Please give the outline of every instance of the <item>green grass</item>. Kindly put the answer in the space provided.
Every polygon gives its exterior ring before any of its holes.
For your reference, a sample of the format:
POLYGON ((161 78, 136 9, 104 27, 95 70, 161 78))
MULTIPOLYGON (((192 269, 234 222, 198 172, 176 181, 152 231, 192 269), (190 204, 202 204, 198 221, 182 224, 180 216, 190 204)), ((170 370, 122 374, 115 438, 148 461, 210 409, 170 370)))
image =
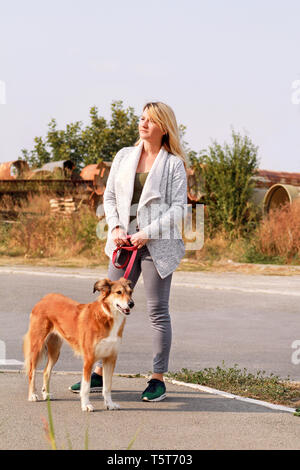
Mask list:
POLYGON ((270 256, 262 253, 258 251, 257 250, 254 245, 249 245, 248 248, 245 244, 245 250, 243 254, 238 261, 242 263, 263 264, 270 264, 283 265, 287 264, 285 258, 278 255, 276 256, 270 256))
MULTIPOLYGON (((51 401, 48 395, 47 402, 47 407, 48 421, 43 417, 44 432, 46 440, 48 441, 52 450, 58 450, 57 442, 56 440, 54 426, 53 417, 51 407, 51 401)), ((84 440, 84 450, 89 450, 89 431, 88 424, 85 431, 84 440)), ((127 450, 131 450, 133 446, 140 431, 140 429, 138 429, 133 437, 130 441, 126 449, 127 450)), ((67 431, 66 436, 69 450, 73 450, 72 444, 69 433, 67 431)), ((136 374, 136 376, 140 376, 140 374, 136 374)))
POLYGON ((183 369, 179 372, 169 372, 166 376, 180 381, 202 385, 245 397, 257 399, 277 404, 281 404, 286 406, 295 407, 300 404, 300 384, 295 384, 289 381, 289 378, 283 379, 274 374, 266 375, 265 371, 260 370, 255 373, 248 372, 246 368, 240 369, 236 363, 233 367, 225 367, 224 363, 216 368, 208 368, 198 371, 194 371, 187 369, 183 369))

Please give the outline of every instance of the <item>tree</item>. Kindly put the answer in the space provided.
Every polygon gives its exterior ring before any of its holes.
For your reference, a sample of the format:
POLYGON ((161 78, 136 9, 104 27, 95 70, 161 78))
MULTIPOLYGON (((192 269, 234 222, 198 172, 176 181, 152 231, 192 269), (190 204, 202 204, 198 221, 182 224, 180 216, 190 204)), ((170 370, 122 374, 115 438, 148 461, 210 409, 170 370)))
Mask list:
POLYGON ((179 130, 179 134, 182 147, 187 159, 188 165, 191 166, 192 166, 195 161, 197 154, 198 153, 193 150, 191 150, 188 144, 184 139, 186 131, 186 125, 185 127, 182 123, 178 126, 179 130))
POLYGON ((231 237, 245 234, 249 229, 251 221, 255 219, 257 215, 255 207, 251 200, 254 187, 254 182, 253 177, 258 167, 257 154, 258 147, 254 146, 249 137, 240 135, 232 130, 232 145, 225 143, 223 147, 215 141, 209 146, 208 150, 201 151, 198 159, 193 158, 193 165, 197 167, 203 178, 204 183, 205 201, 207 218, 206 222, 206 226, 210 235, 212 235, 216 232, 222 230, 231 237))
POLYGON ((48 125, 48 132, 46 138, 38 137, 34 138, 35 144, 33 150, 29 151, 25 149, 21 149, 24 158, 30 166, 38 168, 48 162, 71 159, 78 168, 94 163, 97 163, 102 160, 111 161, 119 149, 125 146, 132 146, 138 138, 138 116, 136 116, 132 107, 123 110, 123 101, 113 101, 111 107, 112 118, 108 124, 104 117, 98 115, 98 111, 97 107, 91 107, 90 112, 91 124, 83 128, 82 122, 78 121, 67 125, 65 130, 61 130, 57 129, 57 121, 53 118, 48 125))

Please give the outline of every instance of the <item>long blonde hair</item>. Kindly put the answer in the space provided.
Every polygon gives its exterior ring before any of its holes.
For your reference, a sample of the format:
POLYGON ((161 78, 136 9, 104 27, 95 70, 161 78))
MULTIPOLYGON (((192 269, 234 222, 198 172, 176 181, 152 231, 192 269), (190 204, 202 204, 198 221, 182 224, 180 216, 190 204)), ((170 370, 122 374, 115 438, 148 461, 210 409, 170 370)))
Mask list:
MULTIPOLYGON (((162 139, 162 145, 168 152, 181 158, 184 164, 186 170, 187 166, 187 159, 181 144, 179 130, 174 112, 171 107, 161 102, 147 102, 143 108, 143 112, 147 109, 149 115, 152 120, 160 127, 161 131, 165 133, 162 139)), ((137 145, 141 142, 141 138, 134 144, 137 145)))

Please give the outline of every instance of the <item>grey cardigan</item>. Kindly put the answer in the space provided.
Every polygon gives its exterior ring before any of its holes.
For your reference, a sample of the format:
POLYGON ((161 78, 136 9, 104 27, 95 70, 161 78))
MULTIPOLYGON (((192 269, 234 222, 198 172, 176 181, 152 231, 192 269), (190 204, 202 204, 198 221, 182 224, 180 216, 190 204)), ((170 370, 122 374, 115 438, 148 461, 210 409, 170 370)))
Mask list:
POLYGON ((111 237, 112 230, 119 225, 129 234, 136 233, 136 226, 145 232, 148 240, 146 244, 160 277, 165 278, 176 269, 185 252, 180 226, 184 217, 187 201, 187 179, 183 161, 178 157, 169 153, 162 147, 154 162, 144 185, 136 212, 131 207, 135 174, 143 147, 143 141, 138 146, 122 148, 116 155, 112 163, 104 195, 104 209, 108 230, 108 236, 104 252, 111 258, 116 247, 111 237), (130 215, 136 214, 136 221, 129 223, 130 215))

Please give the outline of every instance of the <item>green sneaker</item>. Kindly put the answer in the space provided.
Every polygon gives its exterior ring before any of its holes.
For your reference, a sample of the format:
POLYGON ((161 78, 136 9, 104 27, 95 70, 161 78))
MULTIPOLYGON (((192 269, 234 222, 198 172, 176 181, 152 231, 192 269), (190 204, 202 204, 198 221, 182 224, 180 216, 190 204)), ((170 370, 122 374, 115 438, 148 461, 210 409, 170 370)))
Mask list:
POLYGON ((157 379, 152 379, 146 383, 150 384, 149 385, 145 390, 142 395, 142 400, 145 401, 152 401, 156 402, 161 401, 166 398, 166 389, 165 384, 164 382, 157 379))
MULTIPOLYGON (((96 392, 100 392, 102 391, 103 383, 102 376, 94 372, 93 372, 91 376, 91 382, 90 389, 90 393, 96 392)), ((69 387, 69 390, 74 393, 80 393, 81 382, 79 382, 69 387)))

